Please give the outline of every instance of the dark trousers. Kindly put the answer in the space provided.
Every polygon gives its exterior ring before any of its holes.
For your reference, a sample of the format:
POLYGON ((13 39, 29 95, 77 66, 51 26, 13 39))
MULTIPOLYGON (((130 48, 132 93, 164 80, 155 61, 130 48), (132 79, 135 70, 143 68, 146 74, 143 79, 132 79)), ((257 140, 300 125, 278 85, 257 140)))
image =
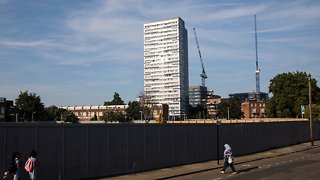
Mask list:
POLYGON ((231 170, 234 172, 236 172, 235 167, 234 169, 233 163, 229 164, 228 162, 228 158, 224 158, 224 165, 222 170, 220 171, 225 171, 228 166, 230 166, 231 170))

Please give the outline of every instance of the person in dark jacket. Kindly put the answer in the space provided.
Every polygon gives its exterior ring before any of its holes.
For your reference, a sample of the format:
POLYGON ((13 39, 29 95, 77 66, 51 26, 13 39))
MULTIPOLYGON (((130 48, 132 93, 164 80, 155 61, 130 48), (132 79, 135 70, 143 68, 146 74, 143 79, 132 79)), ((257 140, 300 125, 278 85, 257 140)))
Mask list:
POLYGON ((4 179, 8 177, 8 175, 12 175, 13 180, 19 180, 20 178, 19 179, 20 169, 20 159, 21 155, 20 152, 14 152, 12 155, 10 166, 7 171, 5 171, 3 178, 4 179))

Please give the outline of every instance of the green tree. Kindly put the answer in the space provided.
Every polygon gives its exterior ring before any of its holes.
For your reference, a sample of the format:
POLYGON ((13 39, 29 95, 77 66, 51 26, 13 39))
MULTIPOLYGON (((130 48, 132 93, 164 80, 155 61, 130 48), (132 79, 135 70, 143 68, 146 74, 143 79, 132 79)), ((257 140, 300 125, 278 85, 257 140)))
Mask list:
POLYGON ((189 118, 192 119, 206 119, 210 118, 210 115, 208 113, 207 108, 203 107, 203 106, 198 104, 198 106, 196 107, 192 107, 194 106, 189 105, 189 118))
POLYGON ((73 113, 65 109, 59 108, 53 105, 54 106, 50 106, 47 108, 46 109, 47 118, 51 121, 61 121, 75 123, 79 122, 79 120, 77 116, 73 113))
POLYGON ((36 93, 30 93, 27 91, 23 92, 20 92, 20 93, 15 103, 17 107, 21 110, 23 121, 43 121, 45 120, 44 115, 45 117, 44 110, 44 106, 42 102, 41 104, 41 100, 40 96, 37 96, 36 93))
POLYGON ((44 110, 47 112, 47 117, 49 121, 61 121, 61 119, 62 109, 60 109, 57 107, 53 105, 48 107, 44 110))
POLYGON ((108 112, 104 113, 104 115, 100 117, 100 119, 105 121, 108 122, 117 122, 115 121, 124 122, 125 120, 125 115, 121 112, 116 112, 110 111, 112 112, 108 112))
POLYGON ((79 121, 79 119, 73 112, 65 110, 64 108, 61 114, 61 121, 73 123, 78 123, 79 121))
POLYGON ((140 103, 136 101, 129 101, 128 106, 128 108, 126 110, 126 114, 128 119, 130 120, 134 120, 141 119, 141 113, 142 111, 140 103))
MULTIPOLYGON (((312 119, 315 120, 320 120, 320 104, 313 104, 312 107, 312 119)), ((304 118, 305 118, 309 119, 310 115, 309 114, 309 108, 308 106, 305 110, 305 114, 304 118)))
MULTIPOLYGON (((289 117, 293 118, 297 117, 301 117, 301 111, 300 109, 301 105, 307 105, 309 97, 308 75, 304 72, 287 72, 289 73, 284 73, 276 75, 271 81, 270 79, 269 92, 273 94, 269 101, 267 105, 267 112, 269 117, 277 118, 285 117, 289 117)), ((311 79, 312 90, 312 102, 319 102, 320 96, 320 90, 315 79, 311 79)))
POLYGON ((241 102, 239 98, 230 98, 227 100, 225 100, 220 103, 217 107, 218 112, 217 116, 220 118, 227 118, 228 116, 228 110, 229 112, 229 118, 232 119, 239 119, 243 117, 243 112, 241 110, 241 102))
POLYGON ((113 96, 113 100, 111 101, 106 101, 104 102, 104 106, 113 105, 124 105, 124 101, 123 101, 120 96, 116 91, 113 96))

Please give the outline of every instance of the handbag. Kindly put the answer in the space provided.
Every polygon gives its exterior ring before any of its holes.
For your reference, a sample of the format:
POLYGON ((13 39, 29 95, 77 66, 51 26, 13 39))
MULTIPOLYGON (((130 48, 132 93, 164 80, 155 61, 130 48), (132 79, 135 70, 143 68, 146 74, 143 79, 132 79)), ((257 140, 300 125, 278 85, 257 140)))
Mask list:
POLYGON ((230 156, 228 158, 228 163, 231 164, 233 163, 233 158, 234 157, 230 156))

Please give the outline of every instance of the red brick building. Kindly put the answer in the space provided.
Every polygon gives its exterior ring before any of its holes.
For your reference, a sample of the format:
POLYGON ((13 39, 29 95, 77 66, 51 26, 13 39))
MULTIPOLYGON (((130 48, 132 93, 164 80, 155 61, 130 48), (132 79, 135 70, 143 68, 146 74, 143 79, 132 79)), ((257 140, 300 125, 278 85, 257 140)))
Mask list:
POLYGON ((265 118, 266 116, 266 102, 263 98, 262 100, 258 99, 247 99, 241 104, 242 112, 244 113, 244 117, 247 118, 265 118))
POLYGON ((98 118, 98 120, 101 115, 102 117, 104 113, 111 112, 121 112, 125 114, 125 111, 128 106, 129 105, 118 105, 102 106, 98 105, 100 106, 74 106, 60 107, 62 108, 72 112, 82 121, 89 121, 96 115, 98 118))

